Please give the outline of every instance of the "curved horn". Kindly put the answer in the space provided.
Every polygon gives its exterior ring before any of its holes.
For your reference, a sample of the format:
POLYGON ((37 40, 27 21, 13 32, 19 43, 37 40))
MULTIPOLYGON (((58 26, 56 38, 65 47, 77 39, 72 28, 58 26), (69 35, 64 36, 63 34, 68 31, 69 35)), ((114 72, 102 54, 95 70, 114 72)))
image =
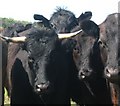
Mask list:
POLYGON ((81 30, 71 33, 58 34, 58 37, 59 39, 72 37, 77 35, 78 34, 82 32, 82 28, 81 30))
POLYGON ((17 43, 25 42, 26 38, 25 36, 17 37, 5 37, 2 35, 0 35, 1 38, 5 40, 10 42, 17 43))

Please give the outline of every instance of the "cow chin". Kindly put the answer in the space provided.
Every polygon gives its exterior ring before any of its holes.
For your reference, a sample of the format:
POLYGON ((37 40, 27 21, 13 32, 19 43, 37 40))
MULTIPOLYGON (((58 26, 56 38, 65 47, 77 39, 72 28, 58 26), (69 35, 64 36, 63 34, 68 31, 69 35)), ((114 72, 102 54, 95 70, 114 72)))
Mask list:
POLYGON ((79 72, 79 76, 78 76, 80 80, 90 80, 92 75, 92 72, 94 72, 90 69, 81 69, 79 72))
POLYGON ((106 67, 104 71, 104 75, 106 79, 107 77, 107 80, 113 83, 120 84, 120 73, 119 69, 115 68, 110 67, 112 68, 108 67, 106 67))

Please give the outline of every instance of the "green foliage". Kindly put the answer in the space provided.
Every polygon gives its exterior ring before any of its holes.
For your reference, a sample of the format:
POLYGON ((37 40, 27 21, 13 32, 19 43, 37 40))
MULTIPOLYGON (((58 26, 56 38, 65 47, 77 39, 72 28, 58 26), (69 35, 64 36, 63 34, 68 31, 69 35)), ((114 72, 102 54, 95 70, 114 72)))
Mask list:
POLYGON ((21 21, 15 20, 11 18, 0 18, 0 27, 6 28, 10 26, 15 23, 22 23, 24 25, 29 24, 27 23, 31 23, 26 21, 21 21))

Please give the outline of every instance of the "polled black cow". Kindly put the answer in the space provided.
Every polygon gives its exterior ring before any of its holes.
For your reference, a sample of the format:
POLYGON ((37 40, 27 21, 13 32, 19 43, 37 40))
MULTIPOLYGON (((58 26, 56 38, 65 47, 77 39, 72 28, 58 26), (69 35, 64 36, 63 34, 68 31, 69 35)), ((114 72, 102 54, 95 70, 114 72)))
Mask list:
MULTIPOLYGON (((68 47, 69 49, 68 51, 70 52, 76 43, 73 41, 68 44, 68 46, 62 45, 60 40, 58 39, 58 35, 56 34, 54 30, 48 27, 41 27, 41 29, 33 27, 34 28, 29 29, 29 31, 26 31, 26 37, 22 37, 22 40, 16 37, 13 38, 9 38, 6 40, 16 42, 16 38, 20 42, 25 39, 25 42, 21 49, 16 56, 16 59, 14 64, 12 68, 12 85, 11 100, 11 104, 46 104, 44 105, 51 104, 70 104, 70 98, 74 97, 73 93, 75 89, 76 90, 77 89, 75 84, 77 79, 76 67, 73 61, 72 54, 68 61, 68 52, 66 55, 66 48, 68 47), (70 63, 72 64, 70 66, 69 62, 70 63)), ((80 34, 80 31, 76 32, 80 34)), ((74 35, 74 33, 71 34, 74 35)))
MULTIPOLYGON (((85 97, 90 101, 88 101, 84 104, 88 105, 86 104, 108 104, 112 105, 110 94, 110 91, 107 86, 106 80, 103 76, 104 64, 106 60, 104 56, 104 58, 101 56, 106 55, 102 53, 106 53, 106 49, 105 49, 103 44, 102 43, 99 39, 99 28, 97 24, 92 21, 85 21, 81 23, 81 26, 82 30, 86 32, 86 34, 82 34, 81 36, 75 36, 76 42, 77 40, 77 45, 75 47, 73 51, 73 57, 76 64, 77 68, 79 71, 78 76, 81 81, 83 81, 88 89, 92 96, 91 95, 92 100, 88 97, 89 98, 85 97)), ((86 93, 84 89, 82 89, 83 93, 83 95, 86 95, 86 93)))
POLYGON ((99 25, 100 29, 100 35, 101 33, 100 37, 101 37, 100 39, 106 44, 107 50, 107 59, 106 66, 104 72, 104 77, 109 81, 109 85, 111 90, 111 95, 112 101, 114 105, 120 105, 120 68, 119 70, 120 64, 120 37, 119 33, 120 23, 120 14, 118 13, 114 13, 109 15, 108 15, 106 19, 99 25))

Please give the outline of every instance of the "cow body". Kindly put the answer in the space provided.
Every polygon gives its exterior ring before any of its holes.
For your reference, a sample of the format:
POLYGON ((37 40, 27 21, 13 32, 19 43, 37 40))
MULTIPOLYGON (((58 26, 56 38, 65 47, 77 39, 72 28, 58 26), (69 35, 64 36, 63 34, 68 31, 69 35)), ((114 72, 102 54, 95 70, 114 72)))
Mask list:
POLYGON ((1 46, 2 52, 1 51, 2 55, 1 54, 2 58, 2 62, 1 60, 2 64, 2 90, 3 88, 2 93, 2 104, 4 104, 4 89, 6 77, 7 69, 7 57, 8 53, 7 55, 8 51, 8 47, 6 42, 1 40, 0 38, 1 42, 1 46))
MULTIPOLYGON (((15 60, 16 55, 20 49, 20 44, 12 44, 10 43, 9 45, 9 42, 3 41, 2 42, 2 74, 3 72, 2 79, 3 83, 2 85, 4 90, 4 86, 6 88, 8 96, 10 97, 11 93, 11 79, 10 77, 11 73, 11 69, 13 64, 15 60)), ((19 32, 29 29, 31 24, 28 24, 25 26, 19 23, 17 23, 13 24, 14 25, 7 27, 9 28, 5 28, 2 32, 3 36, 7 36, 11 37, 14 36, 18 36, 17 33, 21 33, 19 32)), ((4 99, 4 95, 3 93, 3 97, 4 99)))
POLYGON ((120 40, 119 30, 120 18, 119 20, 120 14, 118 13, 114 13, 112 14, 111 14, 106 18, 104 22, 99 25, 99 26, 101 30, 100 29, 101 33, 100 31, 101 36, 101 40, 106 44, 107 50, 108 53, 106 66, 104 71, 104 75, 105 77, 109 82, 110 87, 111 91, 111 97, 114 105, 119 105, 120 103, 120 73, 119 75, 120 71, 119 68, 120 64, 119 66, 120 50, 120 42, 119 44, 120 40))

